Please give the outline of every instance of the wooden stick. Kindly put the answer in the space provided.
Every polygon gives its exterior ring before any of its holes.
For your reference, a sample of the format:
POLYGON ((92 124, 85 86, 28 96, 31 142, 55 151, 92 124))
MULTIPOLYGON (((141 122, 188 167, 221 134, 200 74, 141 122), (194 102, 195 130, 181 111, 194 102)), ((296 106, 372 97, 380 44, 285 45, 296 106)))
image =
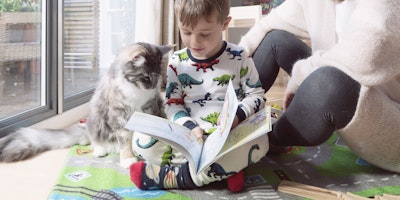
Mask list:
POLYGON ((278 191, 295 195, 308 198, 315 199, 327 199, 325 200, 331 199, 333 200, 342 199, 344 194, 340 192, 330 190, 313 186, 303 184, 285 180, 283 180, 278 187, 278 191))
POLYGON ((364 197, 348 192, 344 195, 344 199, 347 200, 371 200, 368 198, 364 197))
POLYGON ((394 195, 384 194, 381 196, 376 195, 375 198, 375 199, 384 200, 400 200, 400 196, 398 195, 394 195))
MULTIPOLYGON (((370 200, 370 198, 363 197, 349 192, 345 193, 340 192, 326 189, 309 185, 294 182, 286 180, 283 180, 278 187, 278 191, 299 196, 307 198, 315 199, 340 200, 370 200)), ((396 195, 383 194, 382 196, 376 195, 374 199, 377 200, 400 200, 400 196, 396 195)))

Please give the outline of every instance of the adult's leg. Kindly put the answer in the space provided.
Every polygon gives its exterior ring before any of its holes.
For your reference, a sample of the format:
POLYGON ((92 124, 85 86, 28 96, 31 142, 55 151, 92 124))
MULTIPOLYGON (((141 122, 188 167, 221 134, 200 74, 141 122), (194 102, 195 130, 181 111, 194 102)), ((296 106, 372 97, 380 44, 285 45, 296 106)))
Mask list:
POLYGON ((311 48, 292 34, 288 32, 280 30, 273 30, 267 34, 262 41, 259 46, 255 51, 253 55, 253 59, 256 67, 259 73, 260 79, 262 83, 262 87, 267 91, 268 91, 275 81, 279 71, 280 66, 284 70, 290 75, 291 73, 292 67, 295 62, 300 59, 309 57, 311 54, 311 48))
POLYGON ((332 67, 322 67, 313 72, 305 79, 296 92, 293 100, 283 115, 273 126, 272 132, 268 134, 270 143, 274 145, 283 146, 293 146, 291 145, 306 146, 317 145, 324 142, 332 135, 333 131, 343 128, 348 124, 354 115, 358 100, 360 89, 360 84, 343 72, 336 68, 332 67))

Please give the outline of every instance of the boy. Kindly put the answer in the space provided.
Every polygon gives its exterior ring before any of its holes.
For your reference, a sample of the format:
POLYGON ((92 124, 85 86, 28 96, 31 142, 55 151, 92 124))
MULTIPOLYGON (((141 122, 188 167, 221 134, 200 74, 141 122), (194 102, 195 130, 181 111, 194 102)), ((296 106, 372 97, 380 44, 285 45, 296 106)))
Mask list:
MULTIPOLYGON (((165 111, 169 119, 187 127, 201 140, 203 133, 210 134, 215 129, 216 121, 207 120, 209 116, 217 116, 222 109, 229 79, 231 80, 235 89, 240 102, 232 128, 240 122, 265 106, 264 91, 261 86, 258 73, 250 56, 241 47, 222 41, 222 33, 227 27, 231 19, 229 16, 230 0, 175 0, 175 13, 178 19, 182 42, 187 48, 176 51, 170 58, 167 71, 166 106, 165 111)), ((259 140, 248 145, 242 146, 215 163, 203 173, 198 175, 189 166, 185 159, 179 159, 175 156, 170 166, 163 166, 143 162, 138 162, 131 165, 131 179, 139 189, 147 189, 196 188, 214 181, 218 181, 229 177, 228 182, 229 189, 234 192, 240 190, 243 184, 243 174, 241 170, 249 164, 260 160, 268 152, 268 139, 266 135, 259 140), (249 158, 249 150, 254 145, 261 147, 249 158)))

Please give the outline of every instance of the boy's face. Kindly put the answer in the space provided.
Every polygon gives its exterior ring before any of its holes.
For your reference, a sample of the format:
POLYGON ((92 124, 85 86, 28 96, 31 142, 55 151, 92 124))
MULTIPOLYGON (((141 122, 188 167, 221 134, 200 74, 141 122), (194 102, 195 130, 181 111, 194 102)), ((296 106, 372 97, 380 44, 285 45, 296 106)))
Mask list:
POLYGON ((217 23, 217 19, 215 11, 213 15, 208 18, 208 21, 205 17, 200 18, 195 26, 188 25, 184 26, 179 22, 179 27, 181 34, 181 38, 184 45, 190 50, 192 55, 197 59, 207 59, 213 56, 221 49, 222 45, 222 31, 224 31, 228 25, 231 18, 229 17, 225 20, 224 24, 217 23))

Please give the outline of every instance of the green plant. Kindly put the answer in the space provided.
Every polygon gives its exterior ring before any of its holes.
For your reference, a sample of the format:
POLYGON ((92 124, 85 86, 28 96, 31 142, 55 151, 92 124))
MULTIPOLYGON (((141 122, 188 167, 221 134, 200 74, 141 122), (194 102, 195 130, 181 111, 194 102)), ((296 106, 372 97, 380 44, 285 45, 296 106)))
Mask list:
POLYGON ((18 11, 21 6, 21 0, 0 0, 0 12, 13 12, 18 11))
POLYGON ((0 12, 29 12, 38 11, 39 6, 39 2, 36 0, 0 0, 0 12))

